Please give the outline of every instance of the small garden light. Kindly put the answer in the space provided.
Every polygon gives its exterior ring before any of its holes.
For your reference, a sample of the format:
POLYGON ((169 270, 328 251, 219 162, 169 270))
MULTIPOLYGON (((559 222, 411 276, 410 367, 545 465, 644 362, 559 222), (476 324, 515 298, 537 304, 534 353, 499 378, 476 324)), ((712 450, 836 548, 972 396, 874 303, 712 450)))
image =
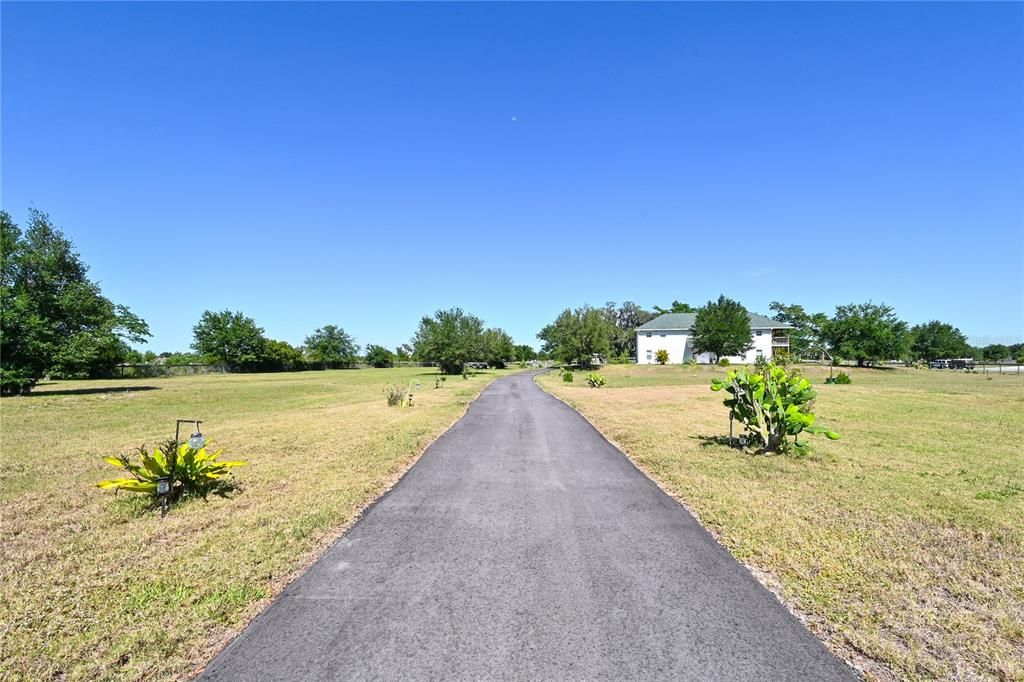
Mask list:
POLYGON ((205 437, 201 432, 200 427, 201 421, 194 419, 187 419, 185 420, 179 419, 176 424, 175 443, 176 446, 182 443, 180 436, 180 427, 182 423, 190 423, 194 424, 194 429, 192 434, 187 441, 189 446, 194 449, 199 449, 203 447, 206 441, 205 437))
POLYGON ((162 477, 157 479, 157 493, 161 498, 161 517, 166 516, 167 510, 168 495, 170 494, 171 481, 170 477, 162 477))
POLYGON ((198 429, 192 434, 188 441, 189 446, 194 449, 198 450, 204 446, 206 441, 205 437, 198 429))

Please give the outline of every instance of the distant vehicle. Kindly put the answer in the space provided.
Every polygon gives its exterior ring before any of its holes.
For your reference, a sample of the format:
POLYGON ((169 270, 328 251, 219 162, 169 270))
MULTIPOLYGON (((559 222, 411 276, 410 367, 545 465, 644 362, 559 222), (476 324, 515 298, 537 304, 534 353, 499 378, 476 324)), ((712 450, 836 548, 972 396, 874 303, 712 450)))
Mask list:
POLYGON ((975 365, 975 360, 972 358, 960 358, 956 359, 940 359, 934 360, 928 365, 932 368, 939 369, 974 369, 975 365))

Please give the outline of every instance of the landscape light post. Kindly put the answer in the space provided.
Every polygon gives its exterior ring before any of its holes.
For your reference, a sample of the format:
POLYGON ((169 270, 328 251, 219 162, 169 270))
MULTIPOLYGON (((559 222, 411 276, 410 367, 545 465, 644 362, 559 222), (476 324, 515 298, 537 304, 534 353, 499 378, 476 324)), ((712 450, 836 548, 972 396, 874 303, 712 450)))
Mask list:
POLYGON ((161 518, 165 517, 168 509, 168 497, 172 490, 179 446, 181 442, 180 435, 180 427, 182 423, 194 424, 194 430, 187 442, 190 448, 198 450, 204 446, 206 441, 205 437, 200 430, 201 421, 197 419, 177 419, 176 424, 174 446, 168 464, 168 476, 157 479, 157 492, 161 499, 161 518))

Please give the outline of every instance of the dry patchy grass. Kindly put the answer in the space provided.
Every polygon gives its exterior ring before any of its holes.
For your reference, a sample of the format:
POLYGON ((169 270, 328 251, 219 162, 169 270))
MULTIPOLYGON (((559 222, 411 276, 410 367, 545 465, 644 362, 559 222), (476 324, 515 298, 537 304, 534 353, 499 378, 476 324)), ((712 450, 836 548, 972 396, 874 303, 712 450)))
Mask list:
POLYGON ((589 390, 580 376, 570 385, 552 373, 538 379, 543 386, 576 407, 667 490, 693 509, 724 545, 781 593, 785 601, 806 616, 810 628, 839 651, 860 661, 872 677, 1024 680, 1024 375, 996 376, 920 370, 849 370, 855 383, 845 386, 823 385, 824 368, 805 368, 820 390, 815 409, 821 422, 843 434, 838 442, 812 437, 813 457, 751 456, 714 442, 729 430, 721 395, 707 389, 711 378, 725 373, 721 368, 610 366, 603 368, 609 386, 589 390))
POLYGON ((203 663, 298 571, 354 520, 360 509, 386 489, 425 446, 461 415, 468 403, 499 371, 448 379, 443 390, 435 390, 433 369, 391 369, 260 375, 229 375, 95 382, 59 382, 40 386, 34 395, 0 401, 0 530, 4 557, 0 574, 0 673, 1 679, 167 679, 184 676, 203 663), (164 521, 137 496, 99 491, 92 484, 117 473, 99 457, 168 438, 176 418, 202 418, 208 436, 231 456, 250 462, 238 474, 241 489, 231 497, 179 504, 164 521), (384 385, 420 381, 412 409, 386 407, 384 385))

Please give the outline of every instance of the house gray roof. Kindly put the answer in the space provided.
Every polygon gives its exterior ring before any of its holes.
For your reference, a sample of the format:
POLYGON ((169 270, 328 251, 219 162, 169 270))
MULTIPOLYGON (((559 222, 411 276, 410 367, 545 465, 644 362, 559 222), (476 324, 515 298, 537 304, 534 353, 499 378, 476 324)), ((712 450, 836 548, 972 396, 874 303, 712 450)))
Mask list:
MULTIPOLYGON (((665 313, 637 328, 637 331, 678 330, 687 330, 692 329, 696 315, 695 313, 665 313)), ((792 328, 792 325, 785 323, 754 313, 748 313, 750 318, 750 325, 752 329, 779 329, 792 328)))

